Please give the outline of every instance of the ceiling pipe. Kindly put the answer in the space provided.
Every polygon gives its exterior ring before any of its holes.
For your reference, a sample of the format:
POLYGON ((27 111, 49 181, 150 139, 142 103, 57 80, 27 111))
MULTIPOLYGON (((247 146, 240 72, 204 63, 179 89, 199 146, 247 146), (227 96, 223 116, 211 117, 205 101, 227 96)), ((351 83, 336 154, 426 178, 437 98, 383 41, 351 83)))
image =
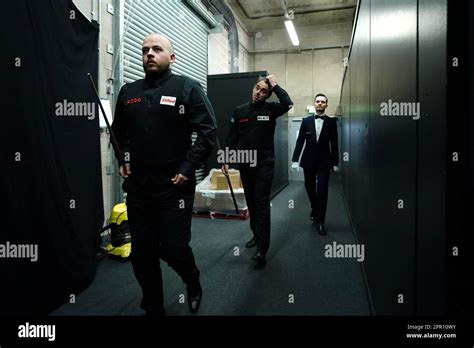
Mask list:
POLYGON ((231 68, 230 66, 231 73, 235 73, 239 72, 239 39, 237 25, 234 15, 231 9, 228 5, 224 0, 209 0, 209 2, 219 13, 223 15, 225 21, 228 25, 229 33, 229 39, 231 59, 231 68))
MULTIPOLYGON (((356 9, 358 5, 350 5, 346 6, 334 7, 320 9, 310 10, 298 11, 294 11, 295 16, 296 15, 305 14, 311 14, 315 13, 335 11, 342 10, 356 9)), ((242 11, 248 20, 249 19, 257 19, 277 17, 281 17, 281 14, 272 14, 260 16, 250 16, 241 3, 240 0, 235 0, 237 4, 242 11)), ((285 0, 280 0, 280 4, 282 8, 282 9, 287 8, 287 1, 285 0)))
POLYGON ((216 27, 219 23, 218 22, 202 3, 200 0, 187 0, 186 2, 208 23, 211 28, 212 28, 216 27))

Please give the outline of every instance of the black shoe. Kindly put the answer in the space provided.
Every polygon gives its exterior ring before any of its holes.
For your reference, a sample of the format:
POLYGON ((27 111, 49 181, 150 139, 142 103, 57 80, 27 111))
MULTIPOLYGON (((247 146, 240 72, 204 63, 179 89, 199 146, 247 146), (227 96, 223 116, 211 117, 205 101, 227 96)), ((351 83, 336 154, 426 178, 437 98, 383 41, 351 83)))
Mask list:
POLYGON ((187 285, 187 294, 188 306, 191 312, 191 313, 195 313, 198 311, 202 298, 202 289, 200 284, 199 279, 195 280, 191 283, 192 284, 187 285))
POLYGON ((251 259, 252 261, 256 261, 259 264, 264 264, 266 263, 265 254, 259 251, 257 251, 257 252, 251 259))
POLYGON ((256 246, 256 237, 254 237, 246 243, 246 248, 251 248, 255 246, 256 246))
POLYGON ((319 234, 323 236, 327 235, 327 232, 324 226, 324 224, 317 223, 316 225, 316 229, 317 229, 319 234))

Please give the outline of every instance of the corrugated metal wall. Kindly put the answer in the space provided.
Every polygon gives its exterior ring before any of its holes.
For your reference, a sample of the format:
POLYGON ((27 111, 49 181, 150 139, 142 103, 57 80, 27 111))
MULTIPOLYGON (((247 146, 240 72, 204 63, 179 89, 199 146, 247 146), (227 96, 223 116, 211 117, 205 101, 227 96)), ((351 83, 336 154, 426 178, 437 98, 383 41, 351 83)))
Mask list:
POLYGON ((183 1, 169 0, 139 1, 125 0, 125 20, 131 15, 128 29, 124 37, 123 54, 124 67, 123 71, 124 83, 131 82, 144 77, 141 54, 141 45, 145 36, 150 33, 157 32, 169 38, 173 45, 176 56, 176 61, 172 67, 175 73, 191 77, 200 82, 205 90, 207 85, 208 60, 207 56, 208 36, 208 27, 183 1))

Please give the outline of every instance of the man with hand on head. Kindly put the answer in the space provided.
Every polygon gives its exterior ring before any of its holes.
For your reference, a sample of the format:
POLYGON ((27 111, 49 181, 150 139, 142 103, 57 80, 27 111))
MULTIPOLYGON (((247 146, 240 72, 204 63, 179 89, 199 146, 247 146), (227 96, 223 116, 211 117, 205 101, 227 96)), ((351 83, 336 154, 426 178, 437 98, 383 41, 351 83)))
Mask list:
POLYGON ((123 188, 127 193, 127 212, 131 230, 132 244, 131 259, 135 275, 141 287, 143 295, 141 307, 149 317, 164 315, 164 299, 160 259, 164 260, 179 274, 186 285, 188 307, 193 314, 198 310, 202 297, 202 290, 199 278, 200 274, 189 243, 191 239, 191 223, 196 181, 195 172, 208 158, 215 143, 217 129, 213 108, 198 82, 188 77, 172 74, 171 67, 176 58, 171 41, 156 32, 145 36, 142 46, 142 60, 146 78, 122 86, 119 93, 112 127, 124 156, 125 165, 120 166, 120 174, 124 179, 123 188), (193 131, 197 133, 197 138, 192 146, 191 135, 193 131))
MULTIPOLYGON (((269 249, 271 224, 270 217, 270 194, 274 171, 275 160, 274 155, 274 134, 277 118, 286 113, 294 104, 285 90, 279 86, 273 74, 258 79, 253 88, 250 101, 236 108, 231 119, 231 123, 226 146, 232 150, 244 150, 256 152, 257 164, 243 163, 239 164, 240 173, 250 217, 250 227, 253 233, 252 239, 246 243, 246 248, 257 247, 257 251, 252 258, 260 267, 266 263, 266 254, 269 249), (266 102, 273 92, 277 95, 279 102, 266 102)), ((224 174, 228 174, 228 164, 223 164, 222 170, 224 174)))
POLYGON ((304 169, 305 188, 311 205, 311 209, 310 218, 315 224, 319 234, 323 236, 327 234, 324 224, 325 220, 328 196, 328 188, 330 169, 338 171, 339 152, 338 147, 337 123, 336 118, 329 117, 324 113, 329 101, 325 95, 320 93, 314 97, 315 114, 306 117, 302 121, 292 159, 292 169, 297 169, 300 156, 303 146, 306 144, 301 160, 300 166, 304 169))

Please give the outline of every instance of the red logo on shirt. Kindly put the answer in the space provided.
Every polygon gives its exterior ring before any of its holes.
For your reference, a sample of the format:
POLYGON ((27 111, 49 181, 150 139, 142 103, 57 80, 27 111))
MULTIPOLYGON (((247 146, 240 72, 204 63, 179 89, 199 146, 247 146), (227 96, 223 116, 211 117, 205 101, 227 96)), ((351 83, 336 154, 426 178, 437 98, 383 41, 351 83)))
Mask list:
POLYGON ((247 118, 243 118, 239 120, 239 123, 247 122, 250 120, 247 118))
POLYGON ((124 102, 124 104, 125 106, 136 103, 139 103, 143 100, 140 98, 132 98, 134 99, 129 99, 124 102))

